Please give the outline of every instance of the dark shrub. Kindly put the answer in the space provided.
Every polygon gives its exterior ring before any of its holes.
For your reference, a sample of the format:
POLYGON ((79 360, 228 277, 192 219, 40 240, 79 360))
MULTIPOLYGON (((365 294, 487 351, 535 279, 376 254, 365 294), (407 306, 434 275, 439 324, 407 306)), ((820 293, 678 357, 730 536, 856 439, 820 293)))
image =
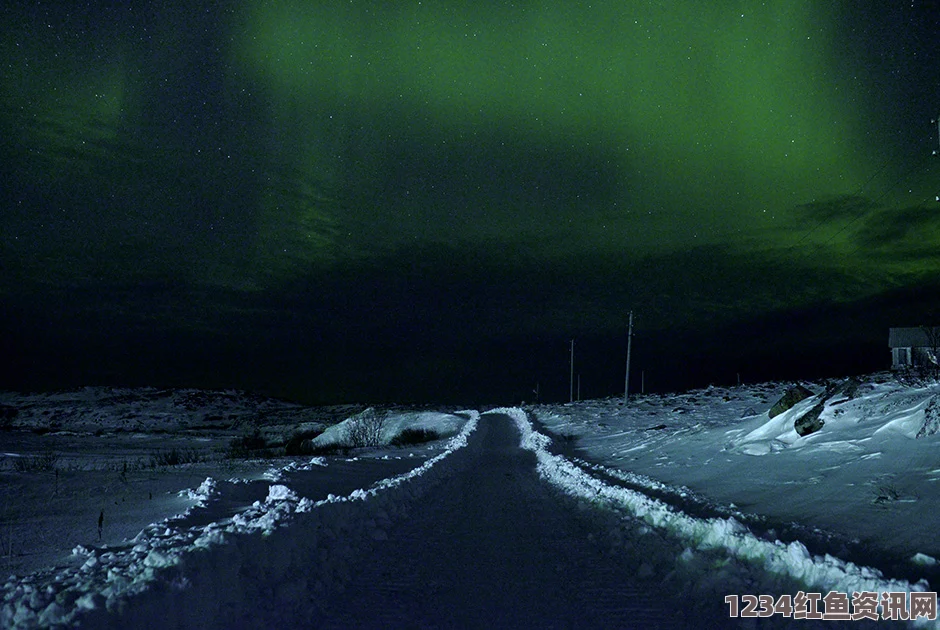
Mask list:
POLYGON ((348 445, 354 448, 373 447, 380 446, 386 418, 384 413, 378 412, 373 408, 368 408, 356 416, 349 419, 344 440, 348 445))
POLYGON ((55 470, 59 458, 58 454, 50 450, 45 450, 41 454, 30 456, 17 458, 13 460, 13 467, 16 472, 51 472, 55 470))
POLYGON ((409 428, 403 430, 392 440, 391 444, 395 446, 403 446, 419 444, 439 439, 441 437, 436 431, 427 429, 417 428, 409 428))
POLYGON ((228 457, 232 459, 260 455, 259 451, 266 449, 267 444, 259 429, 255 429, 252 433, 231 440, 228 452, 228 457))
POLYGON ((150 465, 152 469, 160 466, 176 466, 181 464, 196 463, 200 462, 202 458, 196 449, 182 449, 172 448, 174 449, 154 451, 151 455, 150 465))
POLYGON ((312 442, 308 442, 309 446, 309 451, 306 455, 317 456, 331 456, 341 454, 348 455, 353 448, 348 443, 336 442, 325 444, 313 444, 312 442))
POLYGON ((285 445, 285 455, 292 456, 301 455, 299 456, 315 455, 315 446, 309 441, 319 435, 323 431, 307 431, 294 433, 285 445))

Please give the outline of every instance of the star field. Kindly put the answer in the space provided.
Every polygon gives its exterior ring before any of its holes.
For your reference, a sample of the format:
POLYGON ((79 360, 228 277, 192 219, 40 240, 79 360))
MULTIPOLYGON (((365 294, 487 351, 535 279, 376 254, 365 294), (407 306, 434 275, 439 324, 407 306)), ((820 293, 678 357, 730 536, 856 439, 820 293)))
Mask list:
POLYGON ((312 399, 459 399, 470 396, 522 397, 535 382, 564 384, 564 340, 583 338, 586 389, 595 396, 616 393, 627 311, 638 313, 638 355, 659 387, 676 387, 748 373, 775 378, 811 367, 820 371, 878 368, 886 326, 917 325, 934 314, 938 255, 936 118, 939 106, 937 10, 928 3, 606 2, 572 5, 544 2, 320 2, 242 0, 232 3, 39 3, 1 8, 0 123, 0 291, 9 387, 124 380, 211 383, 269 390, 312 399), (813 351, 796 352, 803 338, 813 351))

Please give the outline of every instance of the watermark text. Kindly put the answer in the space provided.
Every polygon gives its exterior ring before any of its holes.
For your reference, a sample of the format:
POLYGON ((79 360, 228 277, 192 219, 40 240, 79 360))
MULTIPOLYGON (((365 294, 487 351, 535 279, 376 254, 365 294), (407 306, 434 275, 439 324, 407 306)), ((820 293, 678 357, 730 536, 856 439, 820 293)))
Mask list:
POLYGON ((780 616, 795 619, 808 619, 842 621, 873 620, 913 620, 920 619, 937 620, 938 596, 936 592, 853 592, 851 598, 845 592, 831 591, 826 594, 799 591, 794 595, 785 594, 775 597, 771 595, 738 594, 726 595, 725 600, 731 618, 754 618, 780 616))

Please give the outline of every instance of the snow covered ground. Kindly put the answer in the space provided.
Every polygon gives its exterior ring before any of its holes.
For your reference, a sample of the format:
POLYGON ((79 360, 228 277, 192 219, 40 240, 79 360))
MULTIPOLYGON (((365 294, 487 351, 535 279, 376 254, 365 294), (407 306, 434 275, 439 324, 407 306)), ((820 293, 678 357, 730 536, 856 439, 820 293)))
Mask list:
POLYGON ((150 523, 181 513, 196 503, 182 489, 199 486, 206 477, 260 479, 272 463, 261 459, 230 459, 223 457, 231 441, 260 428, 266 440, 282 446, 287 437, 297 431, 322 430, 357 409, 349 407, 314 409, 240 393, 181 390, 85 388, 77 391, 29 395, 0 392, 0 571, 24 573, 61 561, 76 544, 99 543, 97 520, 104 514, 100 543, 115 544, 134 536, 150 523))
POLYGON ((813 534, 795 528, 794 535, 828 539, 858 554, 879 554, 881 562, 893 556, 903 574, 938 577, 933 561, 924 556, 940 557, 937 515, 940 511, 940 384, 905 385, 882 373, 864 382, 834 382, 827 398, 825 384, 806 384, 815 395, 771 419, 767 413, 788 387, 780 383, 736 388, 715 388, 678 395, 636 397, 625 407, 619 399, 534 408, 535 416, 552 435, 561 436, 567 452, 616 471, 627 471, 633 484, 712 509, 727 508, 769 528, 787 527, 792 522, 821 530, 813 534), (795 420, 824 402, 820 417, 825 424, 817 431, 801 438, 794 429, 795 420))
MULTIPOLYGON (((316 409, 230 392, 92 389, 45 395, 0 394, 0 576, 0 627, 75 625, 87 627, 224 627, 291 622, 332 627, 427 624, 453 628, 479 625, 576 627, 623 626, 628 618, 645 626, 748 625, 752 619, 729 619, 725 596, 765 593, 780 597, 809 591, 934 593, 940 580, 938 522, 940 466, 936 383, 902 384, 882 374, 867 381, 805 384, 813 395, 772 418, 768 412, 788 387, 781 384, 703 390, 680 395, 636 397, 625 407, 619 399, 497 410, 379 411, 354 407, 316 409), (349 449, 342 443, 375 419, 375 446, 349 449), (811 411, 821 428, 801 438, 793 424, 811 411), (452 610, 462 601, 492 613, 452 610), (284 455, 291 444, 303 446, 307 455, 284 455)), ((780 626, 798 623, 780 613, 760 621, 780 626)))

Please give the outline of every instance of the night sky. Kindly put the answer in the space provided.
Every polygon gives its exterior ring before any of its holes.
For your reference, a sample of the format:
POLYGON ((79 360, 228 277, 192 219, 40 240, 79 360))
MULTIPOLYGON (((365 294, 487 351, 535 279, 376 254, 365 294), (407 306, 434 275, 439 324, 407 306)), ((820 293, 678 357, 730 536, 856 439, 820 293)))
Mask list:
POLYGON ((936 118, 940 110, 940 10, 935 2, 718 0, 545 2, 231 0, 227 2, 76 2, 4 2, 0 19, 0 389, 41 389, 103 384, 240 388, 312 402, 492 403, 532 401, 537 383, 543 400, 568 400, 569 340, 573 338, 583 398, 622 394, 629 311, 635 314, 631 389, 656 391, 775 378, 838 376, 887 368, 887 327, 940 323, 940 173, 936 118))

